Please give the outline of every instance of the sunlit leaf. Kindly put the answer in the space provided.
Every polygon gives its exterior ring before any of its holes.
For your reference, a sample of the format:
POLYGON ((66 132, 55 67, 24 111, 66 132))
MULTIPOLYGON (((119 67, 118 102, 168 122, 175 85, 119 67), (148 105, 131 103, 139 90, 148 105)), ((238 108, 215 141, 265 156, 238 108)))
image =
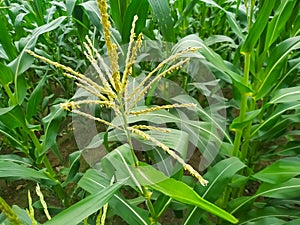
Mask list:
MULTIPOLYGON (((289 219, 294 218, 292 219, 298 218, 299 220, 300 216, 299 211, 295 209, 296 210, 292 209, 277 208, 270 206, 262 208, 260 208, 251 210, 250 212, 244 215, 239 224, 243 225, 258 224, 271 224, 266 222, 268 222, 269 221, 265 221, 263 222, 262 220, 267 217, 280 218, 284 218, 289 219)), ((284 222, 283 224, 290 224, 285 222, 284 222)))
POLYGON ((257 18, 247 37, 241 49, 241 52, 244 53, 250 53, 253 49, 264 30, 268 22, 274 6, 275 5, 275 1, 270 1, 272 2, 263 2, 263 4, 259 11, 257 18))
POLYGON ((90 215, 94 213, 104 206, 111 198, 121 187, 124 184, 120 181, 108 187, 107 187, 100 191, 94 194, 92 194, 69 207, 45 223, 43 224, 46 225, 69 224, 73 224, 75 225, 79 223, 90 215))
POLYGON ((276 184, 281 183, 290 179, 300 174, 299 168, 300 166, 300 159, 295 157, 296 158, 289 158, 281 159, 275 162, 268 166, 264 169, 253 175, 251 176, 261 181, 273 184, 276 184))
MULTIPOLYGON (((216 164, 214 167, 210 168, 204 176, 205 179, 209 181, 209 182, 206 188, 204 188, 198 183, 195 189, 199 194, 201 196, 205 199, 211 202, 214 202, 222 195, 223 191, 230 180, 233 176, 235 174, 245 166, 238 158, 233 157, 228 159, 223 160, 216 164)), ((199 213, 200 213, 196 206, 195 208, 191 209, 185 219, 184 224, 193 224, 191 221, 195 219, 199 213)), ((201 218, 198 218, 198 222, 199 220, 201 218)))
POLYGON ((300 36, 296 36, 298 37, 292 37, 287 39, 279 44, 274 48, 270 54, 271 57, 269 58, 268 63, 266 69, 262 72, 260 76, 262 79, 262 81, 254 96, 256 100, 260 99, 266 95, 272 88, 273 86, 280 77, 281 73, 280 71, 282 68, 282 63, 284 63, 291 51, 296 50, 300 48, 300 36))
POLYGON ((154 15, 154 19, 156 19, 160 28, 161 31, 166 41, 173 42, 175 41, 175 36, 173 27, 174 27, 173 21, 170 10, 169 3, 167 0, 159 0, 161 1, 153 0, 148 0, 149 3, 152 9, 154 15))
POLYGON ((18 105, 14 106, 4 108, 0 108, 0 121, 4 124, 11 129, 13 129, 17 127, 26 127, 25 117, 23 112, 20 106, 18 105))
MULTIPOLYGON (((109 206, 113 209, 115 213, 122 217, 128 224, 135 225, 147 225, 151 224, 148 218, 148 213, 147 211, 129 203, 119 192, 116 192, 109 201, 109 206)), ((78 185, 87 191, 92 194, 96 193, 100 190, 104 189, 104 188, 109 186, 109 180, 102 174, 95 170, 91 169, 87 171, 79 182, 78 185)))
POLYGON ((283 103, 296 101, 300 101, 300 86, 295 86, 297 87, 284 88, 280 89, 274 93, 273 97, 272 98, 268 103, 269 104, 283 103))
POLYGON ((39 171, 20 165, 12 161, 6 161, 8 160, 2 161, 1 159, 0 164, 0 177, 5 178, 9 177, 27 179, 34 180, 41 179, 49 181, 53 183, 43 171, 39 171))
POLYGON ((171 178, 166 177, 164 174, 156 170, 150 166, 139 166, 134 169, 134 173, 136 174, 137 178, 141 183, 146 184, 151 188, 173 198, 173 199, 183 203, 193 205, 202 208, 202 209, 220 217, 232 223, 236 223, 239 221, 228 213, 215 205, 209 202, 202 198, 190 187, 184 183, 171 178))
POLYGON ((231 212, 232 213, 236 212, 238 210, 246 204, 260 196, 262 196, 281 199, 294 198, 298 197, 300 194, 300 179, 298 178, 293 178, 289 180, 288 181, 277 184, 275 184, 263 183, 259 188, 255 195, 251 196, 252 197, 247 197, 238 204, 231 212))

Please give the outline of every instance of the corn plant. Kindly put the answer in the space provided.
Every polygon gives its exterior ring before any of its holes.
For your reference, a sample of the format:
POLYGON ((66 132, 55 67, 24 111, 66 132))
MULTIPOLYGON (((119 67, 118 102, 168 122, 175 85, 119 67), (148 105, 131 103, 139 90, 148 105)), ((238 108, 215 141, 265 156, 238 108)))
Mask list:
MULTIPOLYGON (((58 107, 50 107, 59 101, 58 97, 65 97, 53 95, 53 84, 59 86, 71 95, 73 91, 71 82, 65 82, 57 76, 57 71, 53 73, 45 73, 38 67, 29 70, 35 59, 24 51, 35 48, 43 55, 51 55, 54 59, 67 60, 70 64, 74 63, 70 54, 75 49, 63 36, 67 34, 64 30, 70 30, 68 34, 76 37, 75 32, 73 21, 79 21, 76 12, 72 18, 73 9, 77 6, 69 0, 66 4, 59 5, 48 1, 20 1, 12 2, 2 0, 0 16, 1 20, 0 28, 3 32, 0 38, 0 75, 1 93, 0 126, 1 139, 5 142, 7 147, 6 154, 1 154, 1 177, 5 178, 42 180, 42 182, 50 182, 47 187, 52 187, 62 202, 68 204, 68 200, 58 173, 52 167, 47 155, 51 149, 61 162, 63 160, 56 143, 61 121, 65 118, 66 113, 58 107), (60 40, 58 43, 51 40, 60 40), (63 52, 59 49, 65 48, 63 52), (46 173, 42 170, 46 169, 46 173)), ((73 45, 77 45, 73 38, 73 45)), ((42 68, 48 70, 50 68, 42 68)))
POLYGON ((124 71, 120 72, 118 58, 117 45, 111 41, 110 23, 108 18, 106 1, 99 0, 98 5, 101 15, 105 42, 108 51, 109 67, 94 47, 91 40, 87 38, 85 55, 95 69, 100 80, 100 84, 67 66, 52 61, 31 51, 26 52, 45 62, 65 71, 65 76, 76 80, 78 86, 95 97, 95 99, 75 100, 61 104, 61 108, 68 110, 73 113, 101 123, 107 126, 107 136, 117 135, 125 138, 126 143, 113 149, 101 160, 100 165, 102 172, 95 170, 89 170, 78 184, 92 194, 51 219, 46 224, 73 223, 77 223, 89 215, 99 210, 99 205, 92 205, 91 197, 102 195, 104 190, 108 189, 107 180, 118 179, 120 183, 125 183, 130 186, 144 199, 148 212, 132 204, 117 193, 117 189, 111 189, 109 197, 113 195, 113 199, 107 203, 109 207, 123 207, 119 214, 129 224, 158 224, 158 220, 172 199, 187 204, 201 208, 233 223, 238 222, 235 218, 223 210, 202 198, 191 188, 180 180, 180 173, 173 178, 168 177, 147 163, 140 160, 136 154, 133 140, 151 143, 161 152, 170 156, 189 173, 197 179, 201 185, 206 186, 208 182, 175 151, 170 147, 171 143, 164 143, 159 136, 153 136, 144 129, 159 134, 176 135, 172 129, 166 129, 136 122, 145 120, 143 115, 149 118, 153 112, 159 112, 158 117, 166 115, 176 121, 176 116, 169 115, 164 109, 185 108, 195 108, 196 104, 188 102, 157 106, 137 107, 137 104, 152 87, 167 74, 181 68, 190 58, 181 59, 185 54, 197 51, 197 48, 189 48, 172 55, 161 63, 144 78, 132 91, 128 88, 130 76, 132 74, 134 62, 142 43, 142 35, 138 35, 135 42, 135 23, 138 17, 134 17, 124 71), (80 110, 86 104, 108 108, 114 112, 115 117, 111 122, 80 110), (152 197, 154 192, 161 193, 159 197, 152 197), (87 212, 79 215, 74 212, 81 210, 87 212), (90 180, 96 181, 95 185, 90 186, 90 180), (155 73, 158 74, 151 80, 155 73), (170 62, 170 66, 166 67, 170 62))
MULTIPOLYGON (((50 41, 48 31, 52 31, 67 20, 53 11, 58 5, 35 1, 25 2, 25 8, 37 12, 26 17, 27 31, 18 22, 21 16, 17 17, 11 12, 7 15, 1 14, 3 34, 0 38, 1 77, 2 93, 0 116, 0 130, 14 147, 27 158, 22 158, 16 155, 1 155, 0 177, 6 178, 10 176, 33 179, 55 187, 58 193, 64 193, 63 186, 74 180, 79 181, 77 187, 82 200, 54 215, 45 224, 97 224, 113 223, 115 214, 128 224, 159 224, 167 209, 171 209, 182 218, 182 225, 213 224, 298 224, 300 220, 299 209, 299 91, 300 3, 296 0, 265 1, 261 0, 227 1, 221 0, 159 1, 109 0, 109 13, 105 0, 83 2, 67 1, 65 6, 69 25, 75 24, 78 43, 75 55, 87 57, 78 64, 74 57, 64 57, 62 62, 56 53, 45 53, 46 40, 50 41), (34 132, 40 128, 36 119, 39 96, 47 78, 41 79, 32 93, 24 91, 26 71, 33 62, 32 55, 47 64, 40 66, 50 73, 49 66, 57 71, 64 71, 65 78, 51 75, 51 79, 71 85, 75 79, 79 89, 72 99, 54 107, 50 115, 43 119, 43 126, 49 130, 38 140, 34 132), (66 114, 63 109, 76 120, 91 120, 99 128, 80 150, 71 154, 69 173, 65 181, 61 183, 47 161, 46 152, 54 145, 60 119, 66 114), (161 63, 140 61, 141 57, 149 56, 153 49, 147 49, 147 39, 177 42, 173 48, 166 48, 166 57, 161 63), (191 144, 205 158, 220 149, 204 170, 203 178, 188 162, 188 148, 191 144), (22 38, 31 26, 29 17, 35 19, 37 27, 26 48, 15 48, 14 41, 22 45, 22 38), (204 71, 197 68, 194 57, 213 72, 218 79, 203 84, 204 71), (78 164, 81 156, 90 161, 92 167, 79 179, 78 164), (172 79, 190 95, 172 95, 173 89, 169 87, 172 79), (12 26, 11 20, 16 26, 19 36, 13 41, 7 30, 12 26), (216 111, 227 110, 227 122, 224 117, 212 118, 214 106, 216 111), (195 100, 204 98, 225 101, 225 105, 195 100), (91 64, 92 71, 84 75, 79 65, 91 64), (221 85, 226 92, 223 97, 216 95, 216 85, 221 85), (44 13, 54 16, 52 22, 45 24, 44 13), (162 101, 154 95, 160 91, 165 97, 162 101), (162 158, 165 168, 156 162, 162 158), (201 72, 194 76, 193 69, 201 72), (221 122, 226 122, 227 127, 222 127, 221 122), (214 86, 214 91, 206 88, 214 86), (126 47, 121 45, 130 42, 126 47), (102 56, 107 51, 107 57, 102 56)), ((27 213, 16 206, 10 207, 1 198, 0 207, 7 218, 0 217, 0 221, 6 224, 36 224, 31 201, 27 213)), ((159 56, 165 55, 162 48, 155 46, 159 56)), ((85 131, 92 132, 92 127, 87 126, 85 131)), ((56 46, 53 41, 49 48, 56 46)), ((40 74, 42 70, 34 68, 40 74)))
MULTIPOLYGON (((297 221, 299 217, 294 204, 297 200, 299 184, 297 176, 299 172, 294 165, 299 163, 298 154, 292 150, 298 142, 294 140, 298 132, 294 130, 298 121, 299 99, 298 95, 299 85, 298 73, 299 65, 299 26, 296 22, 299 18, 299 1, 245 1, 240 5, 247 16, 246 36, 240 36, 238 49, 232 59, 235 66, 224 60, 195 35, 188 36, 181 40, 183 45, 191 47, 199 47, 202 54, 213 68, 223 73, 215 73, 221 79, 225 80, 229 79, 232 85, 233 95, 231 102, 235 102, 233 107, 239 110, 239 115, 230 122, 229 130, 235 134, 231 151, 223 152, 230 157, 219 162, 209 170, 204 177, 208 179, 221 179, 227 177, 229 182, 223 193, 223 187, 218 192, 215 185, 209 186, 211 191, 199 190, 202 196, 211 201, 217 201, 217 204, 227 209, 241 218, 241 224, 261 223, 287 224, 283 221, 291 216, 297 221), (265 198, 264 203, 253 201, 261 196, 265 198), (236 157, 247 166, 246 168, 240 163, 232 161, 236 157), (261 165, 263 161, 268 162, 268 166, 263 169, 261 165), (280 138, 284 139, 283 143, 277 142, 280 138), (236 56, 243 60, 236 61, 236 56), (239 174, 233 174, 240 170, 239 174)), ((204 213, 194 207, 189 213, 184 224, 198 224, 199 216, 204 213)), ((216 224, 203 216, 200 221, 206 224, 216 224)), ((240 28, 240 33, 244 32, 244 28, 240 28)), ((218 221, 221 225, 226 222, 218 221)))

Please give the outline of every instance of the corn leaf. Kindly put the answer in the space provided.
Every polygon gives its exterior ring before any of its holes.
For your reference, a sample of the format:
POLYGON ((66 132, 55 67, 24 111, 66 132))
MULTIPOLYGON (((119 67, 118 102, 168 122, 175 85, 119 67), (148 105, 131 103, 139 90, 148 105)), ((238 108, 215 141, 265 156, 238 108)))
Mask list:
POLYGON ((286 199, 295 198, 299 197, 300 193, 300 179, 298 178, 293 178, 289 180, 288 181, 277 184, 275 184, 263 183, 259 188, 255 195, 254 195, 250 197, 244 197, 234 208, 231 212, 232 213, 236 212, 238 210, 246 204, 260 196, 261 196, 280 199, 286 199))
POLYGON ((149 8, 149 4, 147 0, 132 0, 128 7, 127 8, 124 15, 123 22, 122 30, 120 30, 124 44, 129 42, 130 35, 130 31, 131 29, 134 16, 137 15, 138 19, 136 23, 135 31, 138 35, 145 27, 146 21, 148 14, 149 8))
POLYGON ((202 209, 228 221, 232 223, 237 223, 238 221, 237 219, 222 209, 218 207, 210 202, 202 198, 190 187, 184 183, 176 180, 172 178, 167 177, 162 173, 150 166, 144 166, 134 167, 134 173, 139 182, 148 186, 153 189, 173 198, 175 200, 187 204, 196 206, 202 209))
POLYGON ((170 10, 169 3, 167 0, 148 0, 149 3, 152 9, 154 15, 154 19, 156 19, 161 31, 163 36, 165 40, 171 42, 175 42, 174 24, 173 21, 170 10))
POLYGON ((268 23, 268 22, 276 1, 264 1, 262 6, 260 10, 259 11, 257 18, 246 39, 243 45, 242 44, 241 52, 244 53, 251 53, 256 44, 268 23))
POLYGON ((10 68, 5 65, 4 64, 0 62, 0 83, 4 86, 9 84, 13 82, 13 74, 10 68))
POLYGON ((267 50, 277 39, 283 31, 287 22, 289 19, 293 11, 294 5, 295 7, 296 1, 294 0, 285 0, 287 1, 282 1, 278 8, 275 12, 275 14, 268 26, 267 31, 265 43, 265 49, 267 50))
POLYGON ((46 225, 69 224, 75 224, 73 225, 79 224, 79 223, 90 215, 94 213, 104 206, 111 198, 121 187, 123 184, 122 182, 119 182, 107 187, 100 191, 94 194, 92 194, 71 206, 66 209, 45 223, 43 224, 46 225))
POLYGON ((5 125, 11 129, 13 129, 19 127, 26 127, 25 117, 23 112, 20 106, 18 105, 14 106, 4 108, 0 108, 0 121, 5 125))
MULTIPOLYGON (((151 224, 148 218, 148 213, 147 211, 136 206, 128 202, 120 193, 121 192, 116 192, 109 201, 109 207, 113 209, 115 213, 124 219, 128 224, 135 225, 147 225, 151 224)), ((109 186, 109 180, 102 173, 95 171, 97 170, 89 169, 84 175, 79 182, 78 185, 85 190, 92 194, 96 193, 101 190, 109 186)))
POLYGON ((267 183, 274 184, 278 184, 286 181, 300 174, 300 169, 299 171, 300 163, 300 158, 296 157, 292 157, 294 158, 289 158, 281 159, 273 163, 257 173, 251 176, 254 177, 254 178, 267 183))
MULTIPOLYGON (((214 202, 222 195, 223 191, 230 180, 235 174, 245 166, 238 158, 233 157, 226 159, 219 162, 213 167, 209 169, 205 175, 203 176, 205 179, 210 181, 205 189, 199 184, 197 184, 195 189, 200 196, 205 199, 211 202, 214 202)), ((198 224, 200 219, 200 214, 204 212, 200 209, 195 207, 190 210, 185 219, 183 223, 185 225, 194 224, 198 224), (194 222, 194 220, 198 220, 194 222)))
POLYGON ((287 103, 288 102, 300 101, 300 86, 295 86, 297 87, 284 88, 277 90, 274 94, 272 98, 268 103, 269 104, 287 103))
POLYGON ((53 183, 53 181, 49 179, 47 175, 42 171, 38 171, 24 166, 18 164, 11 161, 4 160, 6 161, 1 160, 0 163, 0 177, 5 178, 9 177, 26 179, 35 180, 41 179, 49 181, 53 183))
POLYGON ((270 54, 270 57, 267 63, 267 66, 265 70, 259 75, 262 80, 262 81, 259 87, 256 92, 257 92, 254 97, 257 100, 262 98, 269 93, 276 82, 280 77, 282 73, 281 72, 283 63, 287 60, 288 57, 291 52, 300 48, 300 36, 295 37, 289 38, 279 44, 273 50, 270 54))

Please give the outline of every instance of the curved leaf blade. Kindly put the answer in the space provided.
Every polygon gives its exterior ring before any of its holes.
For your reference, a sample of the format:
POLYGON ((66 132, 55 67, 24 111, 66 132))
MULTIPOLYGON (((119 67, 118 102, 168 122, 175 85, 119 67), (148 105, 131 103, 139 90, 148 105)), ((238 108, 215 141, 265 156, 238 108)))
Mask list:
POLYGON ((300 179, 298 178, 293 178, 285 182, 277 184, 273 184, 263 183, 259 188, 255 195, 251 197, 247 197, 236 206, 231 212, 232 214, 249 202, 255 199, 260 196, 264 196, 266 197, 282 199, 293 198, 299 197, 300 193, 300 179))
POLYGON ((159 26, 166 41, 173 42, 175 41, 175 37, 173 20, 171 14, 171 13, 168 0, 148 0, 149 3, 152 9, 154 16, 154 17, 157 21, 159 26))
POLYGON ((4 108, 0 108, 0 121, 5 125, 11 129, 18 128, 16 127, 21 127, 25 128, 26 126, 25 117, 23 112, 20 106, 18 105, 14 106, 4 108))
POLYGON ((279 90, 275 92, 273 97, 272 98, 268 103, 269 104, 285 103, 288 102, 300 101, 300 86, 295 86, 297 87, 285 88, 279 89, 279 90))
POLYGON ((17 178, 21 177, 23 179, 29 179, 33 180, 42 179, 49 181, 53 183, 53 181, 48 178, 48 176, 41 171, 37 171, 33 169, 17 164, 11 161, 5 161, 0 161, 0 177, 4 178, 11 177, 17 178))
MULTIPOLYGON (((210 202, 214 202, 222 195, 223 191, 230 180, 238 171, 246 166, 237 158, 233 157, 221 161, 213 167, 209 169, 207 173, 203 176, 205 179, 210 181, 205 189, 198 183, 195 189, 203 199, 204 198, 210 202)), ((197 225, 200 218, 197 215, 200 213, 198 208, 194 207, 188 214, 184 220, 183 225, 192 224, 196 217, 198 217, 197 225)))
POLYGON ((279 160, 273 163, 257 173, 251 176, 254 177, 254 178, 267 183, 276 184, 281 183, 290 179, 300 174, 300 169, 299 171, 300 165, 300 160, 297 156, 293 158, 287 158, 279 160))
POLYGON ((265 48, 263 49, 269 49, 269 48, 280 35, 287 22, 291 15, 293 11, 293 9, 296 3, 296 1, 292 0, 285 0, 287 1, 282 1, 280 5, 276 11, 274 16, 268 26, 265 43, 265 48))
POLYGON ((122 182, 118 182, 110 186, 109 186, 98 192, 99 193, 92 194, 80 201, 71 206, 60 213, 45 223, 43 224, 46 225, 69 224, 74 224, 74 225, 79 223, 90 215, 94 213, 106 204, 116 192, 120 189, 123 184, 122 182))
POLYGON ((122 30, 119 31, 122 33, 122 38, 124 43, 128 43, 130 38, 130 31, 132 26, 132 22, 135 15, 137 15, 138 19, 136 23, 135 31, 138 35, 139 34, 145 26, 147 17, 148 16, 149 4, 147 0, 133 0, 127 8, 125 13, 124 16, 124 20, 122 26, 122 30))
POLYGON ((140 183, 147 184, 151 188, 173 198, 173 199, 183 203, 193 205, 198 207, 228 221, 232 223, 236 223, 239 221, 230 214, 208 201, 202 198, 190 187, 184 183, 171 178, 167 177, 162 173, 150 166, 140 166, 133 169, 135 174, 140 183))
MULTIPOLYGON (((130 204, 127 200, 123 198, 119 192, 116 192, 113 196, 109 201, 109 205, 114 211, 117 214, 125 220, 128 224, 135 225, 150 225, 151 223, 148 218, 148 212, 134 205, 130 204)), ((108 179, 103 176, 95 170, 89 169, 84 175, 79 182, 78 185, 85 190, 92 194, 96 193, 100 190, 104 189, 106 187, 110 185, 108 179)))
POLYGON ((30 49, 32 49, 35 45, 40 35, 53 30, 59 27, 61 24, 66 18, 66 16, 62 16, 54 20, 35 29, 32 33, 32 35, 27 38, 26 43, 26 44, 21 52, 18 57, 13 60, 13 61, 9 63, 9 66, 13 72, 15 76, 15 79, 20 74, 27 70, 33 62, 33 57, 28 55, 25 51, 25 50, 30 49))
POLYGON ((269 20, 269 18, 271 14, 276 1, 265 1, 262 6, 260 10, 256 20, 248 35, 241 49, 241 52, 244 53, 250 53, 253 49, 264 30, 269 20))
POLYGON ((296 36, 298 37, 294 37, 287 39, 279 44, 270 54, 270 57, 266 68, 264 72, 260 75, 262 80, 262 81, 254 97, 257 100, 262 98, 269 93, 276 82, 280 76, 281 75, 280 71, 282 67, 282 63, 286 60, 291 52, 291 51, 296 50, 300 48, 300 36, 296 36))

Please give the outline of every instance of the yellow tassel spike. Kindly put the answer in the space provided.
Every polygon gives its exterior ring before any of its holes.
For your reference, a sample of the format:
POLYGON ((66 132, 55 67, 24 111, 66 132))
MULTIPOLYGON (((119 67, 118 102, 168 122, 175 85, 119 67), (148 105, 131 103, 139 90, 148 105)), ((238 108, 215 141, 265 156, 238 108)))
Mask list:
POLYGON ((136 56, 137 51, 138 50, 134 49, 134 43, 136 34, 135 33, 135 25, 138 18, 137 16, 134 16, 132 24, 130 39, 127 52, 125 67, 125 71, 124 69, 121 85, 121 94, 125 90, 128 78, 128 75, 132 73, 132 66, 134 62, 134 60, 136 56))
POLYGON ((28 193, 28 203, 29 207, 28 211, 26 208, 26 211, 30 218, 32 225, 38 225, 37 221, 35 219, 34 214, 34 210, 32 206, 32 200, 31 195, 29 190, 28 193))
POLYGON ((196 51, 200 49, 198 48, 189 48, 176 54, 172 55, 166 59, 161 62, 155 69, 150 72, 147 76, 135 89, 129 96, 126 100, 126 101, 130 101, 144 86, 149 79, 164 66, 169 63, 176 60, 177 59, 189 53, 195 52, 196 51))
POLYGON ((93 116, 87 113, 85 113, 81 111, 75 109, 71 111, 73 112, 71 113, 73 113, 83 116, 87 118, 101 123, 114 128, 119 130, 123 130, 123 129, 107 121, 93 116))
POLYGON ((94 68, 99 76, 100 79, 104 87, 105 93, 107 93, 110 99, 115 99, 116 97, 116 96, 107 80, 102 72, 102 71, 98 65, 96 60, 94 59, 91 47, 90 44, 91 44, 89 41, 89 45, 85 43, 84 42, 85 49, 86 47, 87 52, 84 52, 84 53, 87 58, 91 63, 94 68))
POLYGON ((142 130, 153 130, 158 131, 164 133, 169 133, 170 131, 171 130, 161 128, 159 127, 150 126, 146 125, 133 125, 132 128, 142 130))
POLYGON ((129 114, 136 115, 144 114, 150 112, 159 110, 163 109, 180 108, 196 108, 197 106, 196 104, 190 103, 186 103, 180 104, 174 103, 176 104, 169 105, 165 105, 153 107, 146 109, 137 111, 133 111, 129 112, 129 114))
POLYGON ((112 108, 114 105, 114 103, 108 101, 90 100, 78 100, 80 101, 75 101, 62 103, 61 102, 60 107, 65 110, 70 111, 81 108, 80 107, 80 105, 85 104, 89 104, 100 105, 102 107, 112 108))
POLYGON ((177 155, 175 151, 172 150, 168 147, 156 139, 152 137, 146 133, 140 130, 130 127, 128 127, 128 131, 129 130, 133 133, 138 135, 144 139, 144 140, 148 140, 152 142, 156 145, 161 148, 173 158, 177 161, 183 166, 184 170, 188 171, 191 175, 198 179, 199 182, 204 186, 208 185, 208 181, 203 178, 193 167, 186 163, 185 162, 181 157, 177 155))
POLYGON ((97 0, 99 10, 100 10, 102 26, 103 26, 104 36, 105 41, 108 52, 109 62, 110 60, 110 66, 112 70, 113 85, 117 93, 119 93, 121 84, 120 81, 120 77, 118 61, 118 56, 116 44, 112 43, 110 35, 111 35, 110 28, 111 26, 109 20, 109 16, 107 12, 108 7, 107 6, 106 0, 97 0))
POLYGON ((108 100, 102 93, 101 95, 101 91, 104 91, 105 93, 105 89, 103 87, 99 86, 92 85, 87 82, 87 81, 80 78, 74 76, 74 75, 67 73, 63 73, 63 75, 69 78, 75 79, 76 80, 81 83, 76 83, 77 86, 82 88, 88 92, 102 100, 106 101, 108 100))
POLYGON ((36 192, 39 197, 39 198, 44 210, 44 212, 48 220, 52 219, 51 218, 51 217, 48 210, 47 205, 47 204, 44 199, 44 197, 40 189, 40 187, 37 183, 36 190, 36 192))
MULTIPOLYGON (((154 83, 158 81, 167 74, 171 73, 172 71, 177 70, 184 64, 189 61, 189 58, 185 58, 187 59, 182 60, 175 64, 170 67, 161 73, 157 75, 154 79, 150 81, 148 85, 146 85, 141 91, 139 87, 136 88, 131 95, 134 94, 133 96, 137 95, 137 96, 131 103, 128 108, 129 110, 134 107, 134 106, 146 93, 154 83)), ((142 83, 144 83, 144 82, 146 78, 145 78, 142 83)), ((130 100, 129 98, 128 100, 130 100)))

